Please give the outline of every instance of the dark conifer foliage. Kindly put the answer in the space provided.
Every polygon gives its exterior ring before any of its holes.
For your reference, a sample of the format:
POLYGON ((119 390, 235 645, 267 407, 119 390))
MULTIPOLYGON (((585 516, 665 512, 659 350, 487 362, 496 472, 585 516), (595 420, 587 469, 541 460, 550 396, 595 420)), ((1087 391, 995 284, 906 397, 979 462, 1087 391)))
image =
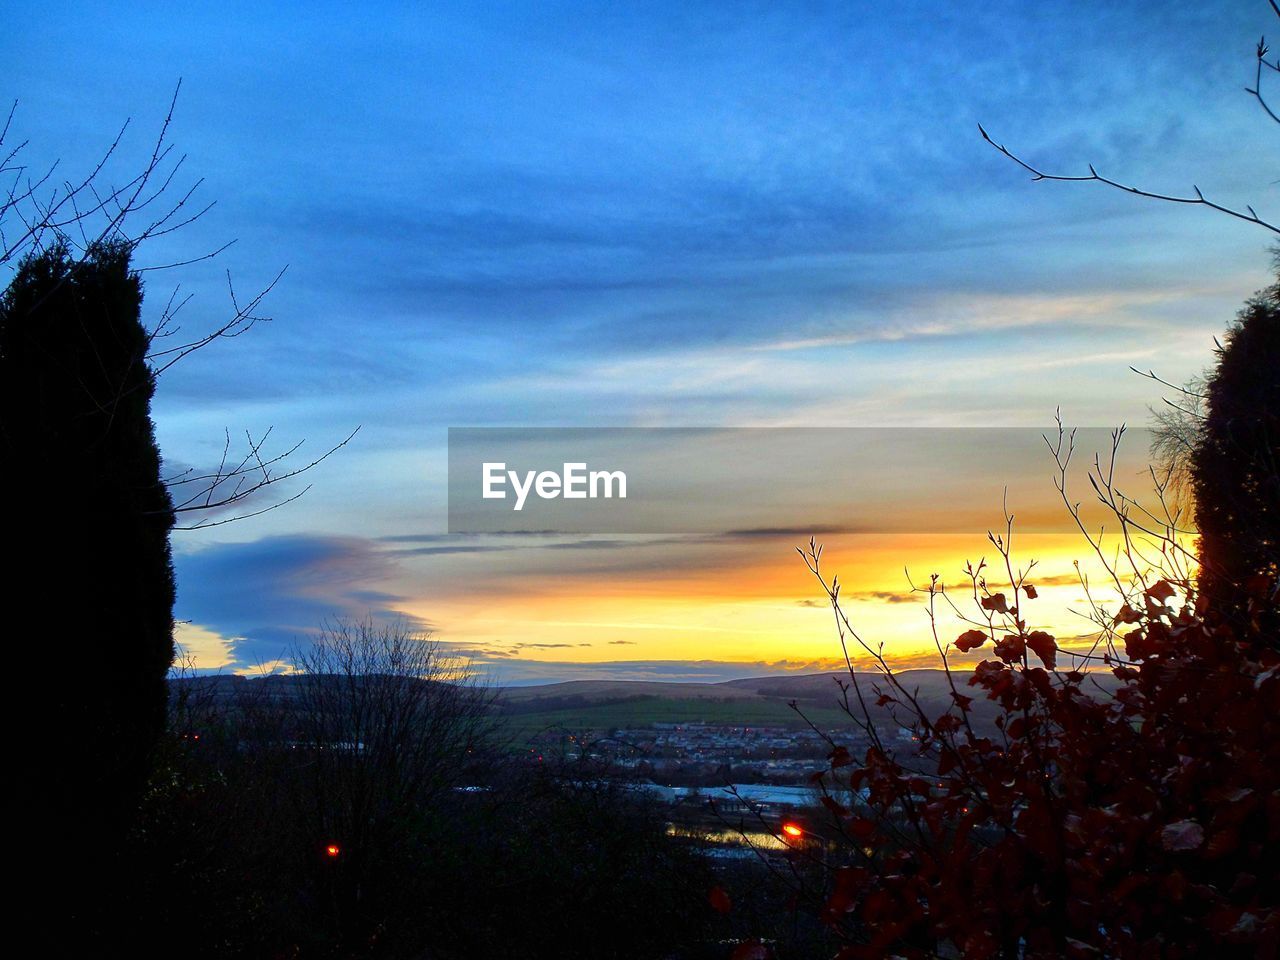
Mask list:
POLYGON ((148 775, 148 758, 166 723, 166 676, 173 660, 172 619, 174 584, 168 536, 174 521, 170 497, 162 481, 150 410, 154 382, 146 361, 149 339, 140 319, 142 284, 130 267, 131 246, 123 242, 97 244, 78 257, 60 242, 31 254, 19 265, 0 302, 0 420, 13 532, 4 545, 17 574, 14 601, 29 626, 12 637, 32 664, 54 678, 40 685, 46 692, 35 727, 53 773, 32 785, 46 802, 42 813, 62 822, 47 841, 75 857, 77 875, 98 850, 107 857, 123 835, 148 775))
POLYGON ((1202 568, 1201 590, 1221 607, 1230 600, 1230 607, 1237 610, 1251 602, 1260 610, 1258 592, 1274 591, 1280 560, 1280 281, 1249 300, 1221 344, 1216 365, 1208 379, 1205 400, 1206 413, 1192 465, 1202 568))

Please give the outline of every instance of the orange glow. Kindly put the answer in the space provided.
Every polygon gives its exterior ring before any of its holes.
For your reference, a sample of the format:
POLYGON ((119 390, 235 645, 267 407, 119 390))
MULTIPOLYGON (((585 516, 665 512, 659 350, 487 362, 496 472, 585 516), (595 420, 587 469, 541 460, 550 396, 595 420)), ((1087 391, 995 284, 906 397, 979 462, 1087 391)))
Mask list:
MULTIPOLYGON (((501 592, 479 588, 471 559, 457 560, 438 582, 440 596, 404 605, 408 614, 449 623, 452 637, 514 663, 552 660, 583 664, 627 660, 710 660, 748 664, 761 671, 761 664, 785 660, 784 671, 815 672, 843 669, 844 663, 832 630, 830 606, 817 583, 793 551, 794 543, 775 541, 683 546, 674 556, 667 545, 637 545, 609 570, 595 565, 578 569, 503 567, 501 592)), ((845 608, 865 638, 886 644, 886 652, 898 667, 939 665, 928 624, 922 625, 923 595, 912 596, 904 565, 916 584, 927 583, 929 572, 938 571, 962 607, 971 590, 962 572, 965 560, 975 560, 990 548, 982 538, 968 535, 863 535, 828 536, 824 558, 825 573, 841 575, 845 608)), ((1075 610, 1088 609, 1073 562, 1078 558, 1091 580, 1104 581, 1078 535, 1027 533, 1016 540, 1015 559, 1040 561, 1033 580, 1040 594, 1027 610, 1038 628, 1066 637, 1090 628, 1075 610)), ((953 637, 966 628, 943 610, 939 615, 939 632, 953 637)), ((851 650, 861 668, 869 663, 862 649, 851 650)), ((957 657, 957 665, 982 657, 957 657)))
POLYGON ((336 858, 341 854, 341 849, 339 845, 335 843, 328 844, 325 849, 326 855, 330 858, 336 858))
POLYGON ((804 830, 799 826, 792 822, 785 822, 782 826, 782 832, 792 838, 800 838, 804 836, 804 830))

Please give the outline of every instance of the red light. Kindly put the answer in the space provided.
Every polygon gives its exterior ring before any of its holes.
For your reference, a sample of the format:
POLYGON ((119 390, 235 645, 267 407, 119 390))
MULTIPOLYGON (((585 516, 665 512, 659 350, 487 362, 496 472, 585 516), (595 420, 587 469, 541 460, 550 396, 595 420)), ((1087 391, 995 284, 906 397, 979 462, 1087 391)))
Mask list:
POLYGON ((325 851, 326 855, 330 858, 337 858, 341 853, 341 849, 339 845, 335 843, 332 843, 326 846, 325 851))
POLYGON ((804 830, 799 826, 792 822, 785 822, 782 826, 782 832, 792 838, 800 838, 804 836, 804 830))

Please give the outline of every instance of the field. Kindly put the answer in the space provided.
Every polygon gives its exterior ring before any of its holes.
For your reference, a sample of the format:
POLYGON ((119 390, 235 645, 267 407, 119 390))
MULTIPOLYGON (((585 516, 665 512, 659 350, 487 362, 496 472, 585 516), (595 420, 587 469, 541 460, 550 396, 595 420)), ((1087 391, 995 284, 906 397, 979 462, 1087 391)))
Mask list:
MULTIPOLYGON (((641 727, 659 723, 691 723, 704 722, 708 724, 800 728, 806 724, 782 699, 746 698, 723 699, 641 696, 633 698, 542 710, 534 709, 503 715, 509 734, 522 742, 544 730, 559 729, 574 733, 603 733, 615 728, 641 727)), ((851 725, 847 717, 836 708, 804 705, 805 714, 821 728, 846 728, 851 725)))
MULTIPOLYGON (((835 681, 848 675, 811 674, 757 678, 716 683, 668 683, 645 681, 577 681, 501 690, 498 707, 513 739, 520 743, 545 730, 558 729, 572 733, 603 733, 615 728, 643 727, 658 723, 705 723, 722 726, 758 726, 802 728, 806 723, 788 704, 794 698, 808 718, 823 731, 849 731, 854 725, 838 706, 840 691, 835 681)), ((946 674, 936 670, 911 670, 898 676, 929 716, 936 717, 953 706, 946 674)), ((969 719, 983 735, 994 735, 994 705, 980 696, 972 703, 969 719)), ((860 679, 873 715, 890 730, 897 725, 887 709, 875 707, 874 688, 883 682, 877 676, 862 674, 860 679)), ((1085 688, 1086 692, 1105 695, 1116 683, 1110 673, 1097 673, 1085 688)), ((961 691, 968 691, 967 674, 958 671, 953 680, 961 691)))

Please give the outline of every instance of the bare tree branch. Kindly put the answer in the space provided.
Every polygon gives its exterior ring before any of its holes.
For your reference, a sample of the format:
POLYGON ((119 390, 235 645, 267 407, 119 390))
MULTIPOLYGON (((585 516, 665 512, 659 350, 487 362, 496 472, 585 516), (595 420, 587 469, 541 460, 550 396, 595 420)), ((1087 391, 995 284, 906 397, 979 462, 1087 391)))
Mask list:
POLYGON ((990 136, 983 126, 979 124, 979 131, 984 140, 1005 156, 1032 174, 1033 181, 1098 182, 1137 196, 1174 203, 1204 206, 1238 219, 1260 226, 1274 233, 1280 233, 1280 227, 1259 217, 1251 205, 1242 211, 1220 204, 1205 197, 1198 187, 1193 185, 1194 196, 1183 196, 1160 193, 1121 183, 1098 173, 1091 163, 1089 167, 1089 175, 1059 175, 1044 172, 1019 157, 1004 145, 997 142, 990 136))
MULTIPOLYGON (((83 259, 105 244, 124 243, 132 255, 145 243, 192 225, 213 208, 214 202, 192 205, 203 178, 181 188, 176 186, 187 157, 176 154, 170 138, 182 81, 176 83, 165 117, 140 169, 117 187, 108 182, 108 168, 121 152, 132 121, 126 119, 88 173, 78 181, 53 179, 60 166, 56 160, 40 176, 29 176, 21 157, 27 141, 7 146, 19 104, 15 100, 0 126, 0 175, 8 180, 0 190, 0 265, 13 268, 25 258, 58 244, 83 259)), ((176 513, 193 516, 193 521, 175 529, 200 529, 261 515, 300 498, 309 488, 262 507, 219 517, 224 511, 242 506, 262 491, 313 469, 352 440, 359 428, 301 467, 289 460, 302 447, 302 440, 275 456, 263 452, 270 430, 256 438, 246 431, 247 449, 239 459, 231 458, 229 433, 220 464, 207 474, 188 471, 166 480, 176 513)), ((180 361, 219 340, 235 338, 270 318, 261 314, 261 305, 285 274, 282 268, 269 283, 246 301, 240 300, 228 270, 226 280, 232 315, 207 331, 179 341, 178 313, 191 300, 175 286, 148 336, 146 355, 137 359, 149 367, 151 383, 180 361)), ((136 273, 168 270, 214 259, 235 243, 234 239, 205 252, 163 263, 133 267, 136 273)), ((97 401, 106 409, 123 399, 123 393, 97 401)))
POLYGON ((260 509, 215 519, 209 515, 243 504, 263 490, 299 476, 315 468, 349 443, 359 431, 359 426, 342 440, 302 466, 290 466, 290 459, 306 442, 301 440, 280 454, 269 457, 263 456, 263 446, 271 434, 270 428, 257 440, 247 433, 248 450, 238 461, 229 462, 230 440, 228 436, 219 465, 208 473, 196 474, 191 469, 164 480, 174 500, 174 514, 205 514, 193 522, 174 526, 180 530, 203 529, 261 515, 299 499, 310 489, 310 484, 300 492, 260 509), (286 465, 279 473, 275 468, 282 464, 286 465))
MULTIPOLYGON (((1191 195, 1181 195, 1158 192, 1123 183, 1099 173, 1091 163, 1088 167, 1089 175, 1067 175, 1048 173, 1026 161, 1002 144, 992 138, 981 124, 977 126, 983 139, 1002 154, 1032 175, 1033 181, 1095 182, 1141 197, 1172 203, 1202 206, 1261 227, 1274 233, 1280 233, 1280 226, 1260 217, 1250 204, 1242 209, 1231 207, 1209 199, 1193 183, 1191 195)), ((1273 72, 1280 72, 1280 57, 1274 62, 1267 61, 1266 56, 1270 52, 1264 37, 1258 41, 1255 51, 1255 78, 1253 88, 1245 87, 1246 92, 1256 99, 1267 116, 1276 123, 1280 123, 1280 117, 1270 105, 1263 94, 1262 79, 1264 68, 1273 72)), ((1269 0, 1273 12, 1280 18, 1280 2, 1269 0)))

